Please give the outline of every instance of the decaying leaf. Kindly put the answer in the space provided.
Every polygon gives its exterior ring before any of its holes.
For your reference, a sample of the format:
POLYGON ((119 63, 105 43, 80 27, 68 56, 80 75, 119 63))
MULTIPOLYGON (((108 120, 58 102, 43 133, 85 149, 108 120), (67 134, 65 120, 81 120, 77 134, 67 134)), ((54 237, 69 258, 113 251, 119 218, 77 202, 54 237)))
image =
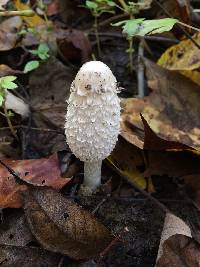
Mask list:
POLYGON ((11 75, 16 74, 22 74, 23 72, 19 70, 15 70, 4 64, 0 64, 0 77, 9 75, 13 74, 11 75))
MULTIPOLYGON (((158 61, 158 64, 170 70, 174 70, 178 71, 199 85, 200 85, 200 74, 199 70, 200 66, 200 56, 199 49, 191 40, 187 39, 182 41, 178 44, 171 47, 165 51, 158 61)), ((196 33, 192 38, 198 43, 200 43, 200 33, 196 33)))
MULTIPOLYGON (((61 178, 60 176, 60 172, 58 160, 56 153, 48 158, 44 158, 29 160, 8 160, 4 161, 7 165, 13 169, 19 175, 21 179, 30 184, 40 186, 49 186, 58 189, 62 188, 71 179, 65 178, 61 178)), ((10 176, 9 172, 3 167, 0 167, 0 176, 2 177, 6 177, 10 176)))
POLYGON ((30 91, 31 103, 34 109, 34 115, 36 125, 40 128, 50 128, 63 127, 65 119, 66 107, 66 100, 68 96, 71 83, 74 77, 74 74, 71 69, 65 66, 55 58, 52 57, 44 63, 35 71, 30 74, 30 81, 29 79, 30 91))
POLYGON ((12 17, 3 21, 0 25, 0 51, 4 51, 9 50, 15 47, 18 37, 17 33, 20 29, 22 25, 22 21, 20 17, 15 16, 13 17, 12 17))
MULTIPOLYGON (((53 155, 48 158, 44 158, 31 160, 21 160, 17 161, 11 160, 4 160, 5 164, 12 168, 21 178, 23 180, 27 183, 39 186, 49 186, 58 189, 62 188, 65 184, 69 182, 70 178, 64 178, 60 177, 60 171, 57 156, 53 155)), ((13 176, 9 173, 5 167, 0 166, 0 207, 3 208, 10 207, 14 208, 18 208, 22 206, 22 201, 21 192, 27 190, 27 186, 23 185, 18 185, 15 180, 13 176)))
POLYGON ((180 267, 195 267, 199 266, 200 258, 200 245, 192 238, 190 228, 179 218, 174 215, 168 213, 166 216, 162 234, 160 244, 157 260, 157 267, 173 266, 180 267))
POLYGON ((0 10, 4 10, 4 8, 5 10, 4 5, 6 5, 9 0, 0 0, 0 10))
POLYGON ((31 233, 28 227, 25 217, 24 213, 19 209, 17 210, 12 210, 12 213, 4 214, 3 222, 1 223, 0 234, 0 244, 2 245, 17 246, 21 246, 21 247, 25 246, 30 242, 34 240, 34 238, 31 233))
POLYGON ((75 259, 85 259, 93 257, 97 255, 108 246, 112 238, 108 230, 89 213, 73 202, 65 198, 60 194, 50 189, 44 189, 35 188, 27 193, 24 201, 25 203, 25 212, 29 226, 33 234, 43 247, 48 250, 61 253, 75 259))
MULTIPOLYGON (((127 177, 130 181, 134 181, 137 185, 144 189, 148 188, 147 187, 147 182, 143 174, 137 169, 140 167, 144 164, 143 161, 144 161, 142 155, 141 151, 139 149, 127 142, 122 138, 120 138, 114 150, 108 159, 110 163, 120 170, 121 173, 127 177)), ((152 190, 153 186, 151 186, 152 190)))
MULTIPOLYGON (((36 14, 35 15, 30 17, 24 16, 22 17, 25 22, 26 22, 28 26, 33 27, 39 26, 40 25, 44 25, 46 22, 41 17, 36 14)), ((29 10, 31 9, 29 5, 24 4, 21 0, 14 0, 14 2, 16 9, 20 11, 23 10, 29 10)))
POLYGON ((0 245, 0 263, 2 267, 9 267, 13 266, 18 267, 28 267, 26 266, 33 267, 40 267, 44 266, 53 267, 58 266, 59 262, 60 262, 61 256, 57 254, 43 250, 39 248, 25 247, 12 246, 8 246, 0 245))
MULTIPOLYGON (((200 148, 200 140, 199 136, 200 126, 200 119, 198 114, 200 114, 200 103, 199 105, 200 92, 199 87, 188 79, 177 73, 165 69, 147 60, 145 60, 147 78, 149 87, 153 90, 148 97, 144 98, 144 100, 132 99, 125 100, 123 108, 124 112, 122 116, 122 129, 121 133, 124 138, 135 145, 144 146, 144 139, 149 136, 144 137, 140 132, 144 133, 140 113, 142 113, 143 117, 150 127, 159 138, 160 142, 154 145, 154 150, 159 150, 159 144, 163 145, 163 140, 176 142, 167 148, 172 149, 174 144, 178 145, 180 149, 187 149, 190 147, 197 150, 200 148)), ((152 137, 148 140, 152 142, 152 137)), ((146 130, 150 129, 146 126, 146 130)), ((152 133, 152 131, 148 131, 148 133, 152 133)), ((176 145, 174 149, 178 148, 176 145)))
POLYGON ((63 57, 68 60, 75 60, 79 61, 81 58, 82 63, 88 61, 91 57, 92 49, 91 44, 86 36, 82 31, 74 29, 70 29, 72 30, 59 31, 57 37, 57 42, 59 49, 59 53, 61 53, 62 57, 63 57))

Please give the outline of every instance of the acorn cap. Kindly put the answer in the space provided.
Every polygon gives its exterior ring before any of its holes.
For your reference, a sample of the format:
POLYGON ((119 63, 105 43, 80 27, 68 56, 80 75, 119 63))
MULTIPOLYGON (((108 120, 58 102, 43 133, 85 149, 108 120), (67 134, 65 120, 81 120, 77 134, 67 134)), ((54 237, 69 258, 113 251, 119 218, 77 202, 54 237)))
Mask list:
POLYGON ((77 74, 71 86, 71 93, 68 102, 68 108, 66 116, 65 131, 68 145, 72 151, 80 160, 89 162, 102 160, 110 154, 114 147, 118 138, 120 127, 120 101, 117 95, 118 92, 116 79, 109 67, 100 61, 91 61, 83 65, 77 74))

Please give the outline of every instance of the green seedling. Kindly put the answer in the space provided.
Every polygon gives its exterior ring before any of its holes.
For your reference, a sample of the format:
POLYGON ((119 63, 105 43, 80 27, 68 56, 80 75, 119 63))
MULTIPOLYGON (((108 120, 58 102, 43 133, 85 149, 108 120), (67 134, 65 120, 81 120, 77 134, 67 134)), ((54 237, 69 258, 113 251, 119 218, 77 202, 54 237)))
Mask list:
POLYGON ((121 26, 123 30, 124 35, 125 34, 129 44, 129 49, 128 47, 127 51, 129 54, 129 62, 130 72, 134 71, 133 70, 133 54, 134 50, 133 45, 133 38, 136 36, 140 36, 142 37, 146 35, 151 34, 161 33, 166 31, 170 31, 174 25, 174 24, 178 22, 178 20, 171 18, 162 19, 154 20, 145 20, 145 18, 141 18, 135 19, 135 15, 139 14, 140 10, 143 9, 147 8, 145 1, 141 0, 137 0, 139 1, 137 3, 133 2, 129 2, 127 3, 123 0, 118 0, 120 7, 117 5, 118 9, 119 8, 129 15, 129 20, 126 20, 118 22, 114 24, 111 25, 116 26, 121 26))
POLYGON ((114 9, 116 5, 114 1, 108 0, 95 0, 91 1, 86 1, 85 5, 83 6, 88 9, 89 9, 91 13, 94 18, 94 27, 96 39, 97 45, 98 53, 99 57, 101 53, 100 41, 99 39, 98 26, 98 18, 104 13, 110 13, 114 14, 115 13, 114 9))
POLYGON ((1 115, 5 117, 6 117, 7 122, 12 134, 13 134, 14 137, 17 138, 16 134, 10 119, 13 115, 14 114, 10 111, 8 111, 5 105, 6 95, 6 91, 9 90, 13 90, 17 88, 18 87, 16 83, 13 81, 15 81, 17 77, 13 76, 5 76, 0 78, 0 107, 2 107, 4 112, 0 112, 1 115))
POLYGON ((24 73, 27 73, 33 70, 38 68, 41 62, 46 61, 49 57, 50 56, 49 53, 49 48, 47 44, 45 43, 41 43, 43 44, 40 44, 36 50, 29 50, 29 52, 38 58, 40 59, 38 60, 32 60, 30 61, 26 64, 24 69, 24 73))

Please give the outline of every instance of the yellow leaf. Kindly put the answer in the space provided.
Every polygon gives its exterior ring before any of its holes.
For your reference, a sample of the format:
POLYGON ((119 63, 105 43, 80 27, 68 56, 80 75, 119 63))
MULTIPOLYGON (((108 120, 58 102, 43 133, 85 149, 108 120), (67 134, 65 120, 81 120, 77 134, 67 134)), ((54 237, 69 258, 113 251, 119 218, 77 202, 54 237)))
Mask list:
MULTIPOLYGON (((143 174, 139 172, 136 168, 133 167, 123 171, 115 165, 113 161, 112 156, 109 156, 107 159, 121 174, 125 176, 131 181, 137 184, 140 188, 145 189, 146 189, 147 185, 146 179, 144 178, 143 174)), ((155 192, 152 182, 150 178, 148 185, 148 192, 155 192)))
MULTIPOLYGON (((200 73, 198 70, 200 67, 200 52, 199 48, 190 40, 188 39, 182 41, 178 44, 171 47, 165 51, 158 61, 158 64, 170 70, 173 70, 178 71, 182 74, 189 78, 193 81, 199 85, 200 85, 200 73)), ((200 43, 200 33, 198 33, 193 36, 194 41, 195 40, 199 45, 200 43)))
MULTIPOLYGON (((43 25, 46 23, 45 20, 44 20, 39 16, 35 13, 35 15, 30 17, 22 16, 23 20, 26 22, 29 27, 34 27, 38 26, 43 25)), ((23 10, 29 10, 31 9, 29 5, 24 4, 19 0, 14 0, 15 5, 16 9, 20 11, 23 10)))

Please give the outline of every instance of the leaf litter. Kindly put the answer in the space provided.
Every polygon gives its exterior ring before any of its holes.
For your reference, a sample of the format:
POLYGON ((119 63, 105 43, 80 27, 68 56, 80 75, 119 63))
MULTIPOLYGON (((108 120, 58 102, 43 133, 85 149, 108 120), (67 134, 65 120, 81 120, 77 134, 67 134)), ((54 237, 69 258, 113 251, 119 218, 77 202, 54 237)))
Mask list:
MULTIPOLYGON (((77 64, 91 59, 92 45, 87 36, 79 27, 66 28, 52 23, 52 30, 48 32, 45 19, 36 13, 34 17, 12 17, 1 22, 0 41, 1 54, 9 50, 10 54, 14 53, 14 48, 37 46, 41 41, 48 43, 54 53, 34 71, 25 76, 21 70, 17 70, 15 64, 11 66, 2 60, 0 67, 1 76, 18 74, 23 85, 18 90, 26 98, 31 110, 31 119, 25 120, 18 115, 14 119, 16 129, 20 142, 20 146, 11 136, 3 120, 1 120, 0 145, 0 154, 3 162, 15 172, 18 178, 14 177, 4 167, 0 166, 0 205, 2 210, 0 236, 0 261, 2 266, 70 266, 69 258, 75 259, 70 265, 75 266, 95 266, 93 260, 86 261, 91 258, 95 258, 95 263, 101 263, 108 266, 132 266, 134 260, 135 266, 154 266, 160 241, 163 255, 157 261, 157 266, 198 266, 199 252, 198 226, 190 225, 191 237, 179 232, 184 222, 178 216, 166 214, 148 201, 137 191, 137 186, 145 190, 147 199, 151 200, 151 196, 168 198, 160 201, 173 209, 175 201, 179 202, 174 213, 178 213, 180 209, 193 221, 199 221, 189 213, 187 206, 193 211, 194 205, 198 210, 200 205, 199 182, 200 165, 199 158, 199 122, 198 51, 191 41, 182 40, 179 45, 169 48, 158 61, 165 69, 144 58, 147 84, 151 94, 143 99, 131 98, 122 100, 123 110, 119 142, 109 159, 113 166, 113 170, 103 163, 103 180, 105 184, 94 196, 85 198, 75 195, 82 176, 82 165, 72 154, 66 144, 62 129, 66 110, 65 100, 69 93, 69 88, 76 72, 77 64), (176 230, 163 242, 162 238, 167 227, 170 228, 172 224, 176 230), (24 35, 18 34, 23 29, 35 27, 36 35, 31 31, 24 35), (185 77, 178 73, 185 71, 190 73, 185 77), (56 155, 60 153, 62 165, 56 155), (171 186, 170 190, 162 189, 166 186, 171 186), (65 176, 61 177, 61 171, 65 172, 65 176), (184 50, 180 57, 180 49, 184 50), (124 233, 124 227, 129 230, 124 233), (80 264, 77 260, 84 260, 80 264)), ((174 17, 180 18, 187 23, 191 22, 191 10, 189 10, 187 1, 169 1, 162 1, 165 8, 170 7, 174 17)), ((53 1, 48 15, 58 16, 59 11, 58 1, 53 1)), ((15 6, 19 11, 32 7, 16 0, 15 6)), ((111 52, 105 59, 109 61, 112 67, 116 66, 111 52)), ((27 54, 19 65, 22 70, 27 54)), ((181 36, 176 28, 174 37, 181 36)), ((152 1, 147 0, 146 4, 149 9, 152 1)), ((109 48, 110 43, 109 38, 105 40, 109 48)), ((162 18, 162 14, 156 13, 157 17, 162 18)), ((194 38, 198 43, 198 34, 194 38)))

